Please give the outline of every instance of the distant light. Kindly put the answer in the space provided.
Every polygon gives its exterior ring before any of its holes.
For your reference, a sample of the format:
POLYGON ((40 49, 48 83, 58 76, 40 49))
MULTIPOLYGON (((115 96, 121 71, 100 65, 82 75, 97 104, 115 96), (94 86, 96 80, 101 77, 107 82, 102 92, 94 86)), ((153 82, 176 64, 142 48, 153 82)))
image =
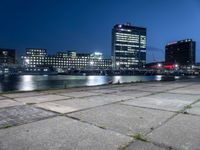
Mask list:
POLYGON ((118 67, 120 63, 118 62, 116 64, 118 67))
POLYGON ((171 45, 179 43, 176 41, 174 42, 168 43, 168 45, 171 45))
POLYGON ((94 65, 94 62, 92 61, 91 60, 90 65, 94 65))
POLYGON ((158 67, 162 67, 162 64, 160 63, 158 63, 158 67))
POLYGON ((177 64, 175 64, 175 68, 178 68, 180 66, 177 64))
POLYGON ((93 53, 96 55, 102 55, 102 53, 98 52, 93 53))
POLYGON ((121 26, 123 25, 118 25, 119 28, 123 27, 121 26))
POLYGON ((173 69, 174 66, 172 65, 165 65, 164 68, 167 69, 173 69))

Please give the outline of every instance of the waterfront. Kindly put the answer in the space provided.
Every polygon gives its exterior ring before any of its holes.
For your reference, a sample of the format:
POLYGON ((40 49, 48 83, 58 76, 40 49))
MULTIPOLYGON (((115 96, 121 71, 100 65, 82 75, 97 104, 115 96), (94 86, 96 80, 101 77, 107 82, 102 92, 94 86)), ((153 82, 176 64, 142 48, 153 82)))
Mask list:
POLYGON ((113 81, 113 83, 119 83, 117 82, 124 83, 129 82, 150 81, 157 81, 161 80, 161 76, 78 76, 58 75, 21 75, 19 76, 0 76, 0 92, 17 91, 30 91, 37 90, 52 89, 67 88, 72 87, 91 86, 107 84, 110 82, 108 81, 113 81))
POLYGON ((170 82, 153 82, 135 83, 115 85, 99 86, 90 88, 74 88, 58 90, 54 90, 14 93, 1 93, 0 98, 0 150, 42 150, 46 149, 53 150, 86 150, 90 149, 95 150, 159 150, 178 150, 195 150, 199 149, 200 145, 199 141, 200 137, 199 127, 200 121, 200 78, 181 80, 170 82))

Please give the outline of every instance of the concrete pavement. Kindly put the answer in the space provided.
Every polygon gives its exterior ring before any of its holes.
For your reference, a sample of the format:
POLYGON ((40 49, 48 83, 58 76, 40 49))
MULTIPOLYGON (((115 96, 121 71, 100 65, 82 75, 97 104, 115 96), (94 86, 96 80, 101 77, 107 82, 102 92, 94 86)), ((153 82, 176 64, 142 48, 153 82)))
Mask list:
POLYGON ((165 150, 169 149, 180 150, 200 150, 200 79, 189 79, 185 80, 166 82, 155 82, 137 83, 80 88, 29 92, 13 93, 4 93, 0 94, 0 150, 165 150))

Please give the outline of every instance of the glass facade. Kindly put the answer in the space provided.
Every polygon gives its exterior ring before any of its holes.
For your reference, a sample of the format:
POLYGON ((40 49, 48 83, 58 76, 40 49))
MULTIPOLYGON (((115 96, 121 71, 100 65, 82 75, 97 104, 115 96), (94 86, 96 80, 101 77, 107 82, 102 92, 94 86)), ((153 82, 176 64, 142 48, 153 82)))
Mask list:
POLYGON ((112 30, 112 65, 114 69, 124 69, 143 68, 146 63, 146 28, 144 28, 132 26, 129 24, 125 24, 121 25, 115 25, 112 30))

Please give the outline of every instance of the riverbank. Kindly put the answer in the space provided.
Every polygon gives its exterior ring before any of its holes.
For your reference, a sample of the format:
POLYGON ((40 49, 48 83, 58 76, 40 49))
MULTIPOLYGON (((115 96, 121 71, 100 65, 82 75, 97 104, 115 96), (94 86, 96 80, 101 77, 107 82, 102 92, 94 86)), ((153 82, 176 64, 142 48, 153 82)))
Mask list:
POLYGON ((91 87, 62 89, 60 90, 49 90, 29 92, 11 93, 4 93, 0 95, 0 150, 41 150, 45 149, 52 150, 62 150, 71 149, 82 150, 93 149, 100 150, 104 149, 109 150, 117 149, 120 150, 124 149, 128 150, 141 149, 147 150, 166 149, 198 149, 200 145, 199 141, 200 135, 199 127, 200 121, 200 78, 194 78, 185 80, 171 81, 122 84, 108 85, 91 87))
MULTIPOLYGON (((29 91, 42 90, 57 89, 70 88, 79 87, 96 86, 108 84, 113 83, 111 84, 124 83, 138 82, 155 81, 161 81, 163 77, 159 75, 155 76, 76 76, 56 75, 22 75, 18 76, 0 76, 0 93, 4 92, 29 91)), ((190 76, 175 76, 175 78, 179 80, 179 79, 190 78, 190 76)), ((166 80, 167 78, 163 79, 166 80)))
POLYGON ((161 76, 75 76, 55 75, 22 75, 20 76, 0 76, 0 92, 5 92, 26 91, 42 90, 55 89, 59 89, 77 87, 97 86, 106 84, 110 83, 111 80, 114 84, 119 82, 121 83, 132 82, 150 81, 154 80, 159 81, 161 78, 161 76))

